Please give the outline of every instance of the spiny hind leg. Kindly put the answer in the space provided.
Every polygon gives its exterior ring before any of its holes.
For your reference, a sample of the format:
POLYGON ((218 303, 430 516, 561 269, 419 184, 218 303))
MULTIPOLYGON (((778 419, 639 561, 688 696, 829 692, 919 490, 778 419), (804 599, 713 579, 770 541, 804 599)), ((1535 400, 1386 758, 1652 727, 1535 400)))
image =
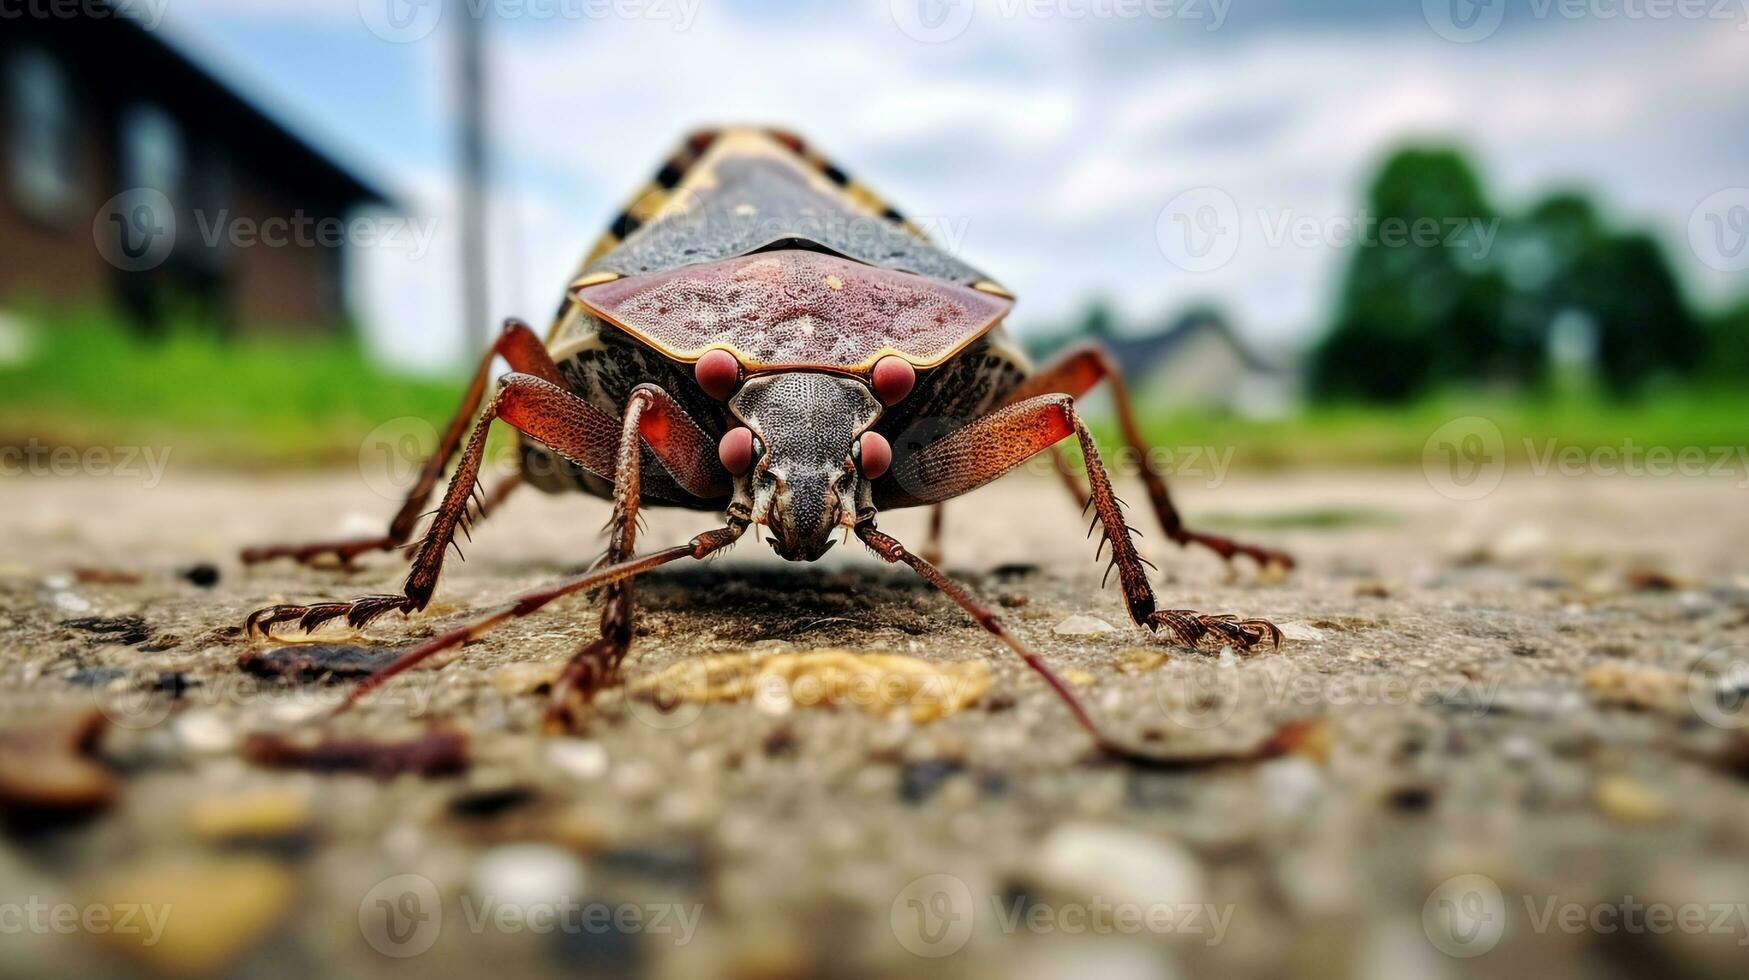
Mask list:
MULTIPOLYGON (((391 551, 410 542, 415 528, 450 459, 461 446, 469 424, 480 407, 493 360, 502 355, 514 371, 539 377, 555 384, 561 384, 557 368, 537 335, 522 321, 510 318, 490 350, 483 356, 457 410, 384 534, 347 539, 250 547, 241 552, 241 560, 249 565, 285 557, 310 566, 331 558, 342 567, 350 567, 358 556, 375 551, 391 551)), ((480 519, 492 511, 521 481, 509 480, 480 501, 480 519)))
POLYGON ((1100 553, 1110 546, 1110 570, 1116 571, 1132 621, 1157 633, 1165 629, 1186 645, 1207 648, 1229 644, 1245 649, 1266 640, 1278 645, 1282 634, 1267 621, 1178 610, 1157 611, 1155 595, 1144 571, 1148 561, 1139 554, 1092 437, 1075 410, 1072 396, 1059 393, 1038 396, 991 413, 897 463, 883 485, 903 487, 907 498, 916 502, 933 502, 958 496, 990 482, 1071 435, 1077 439, 1086 461, 1095 525, 1103 529, 1100 553))
MULTIPOLYGON (((620 665, 629 650, 633 633, 633 583, 630 579, 606 585, 599 635, 571 658, 553 688, 543 728, 554 733, 580 730, 595 693, 616 679, 620 665)), ((609 528, 609 544, 601 563, 611 565, 625 561, 634 551, 641 491, 641 455, 640 424, 652 404, 650 395, 640 388, 628 401, 616 460, 613 507, 609 528)))
POLYGON ((601 412, 567 390, 534 376, 517 373, 503 377, 496 395, 474 429, 431 524, 413 556, 411 571, 400 595, 370 595, 346 602, 274 606, 254 612, 245 622, 247 632, 269 632, 277 625, 295 621, 305 632, 342 617, 357 628, 390 611, 412 612, 426 607, 433 593, 448 549, 455 546, 456 530, 465 531, 472 517, 468 507, 480 499, 478 479, 491 422, 499 418, 591 472, 611 478, 621 427, 620 421, 601 412))
MULTIPOLYGON (((1241 554, 1264 567, 1293 568, 1293 556, 1278 550, 1251 545, 1186 527, 1170 496, 1165 480, 1148 462, 1152 454, 1138 426, 1121 372, 1104 348, 1089 346, 1071 350, 1029 377, 1003 401, 1008 406, 1042 394, 1062 393, 1078 400, 1103 379, 1110 387, 1119 425, 1126 443, 1142 464, 1139 468, 1157 519, 1169 538, 1182 546, 1201 545, 1227 560, 1241 554)), ((1056 455, 1057 471, 1084 508, 1089 498, 1060 450, 1056 455)))

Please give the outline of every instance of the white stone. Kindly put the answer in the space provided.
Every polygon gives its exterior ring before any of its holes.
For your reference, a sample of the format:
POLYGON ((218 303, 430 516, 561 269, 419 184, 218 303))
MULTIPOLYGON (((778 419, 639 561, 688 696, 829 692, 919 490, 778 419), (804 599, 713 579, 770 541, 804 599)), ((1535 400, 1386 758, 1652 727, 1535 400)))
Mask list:
POLYGON ((200 754, 219 754, 228 752, 236 745, 236 732, 226 720, 211 710, 197 709, 186 712, 175 720, 174 729, 177 738, 186 750, 200 754))
POLYGON ((1279 628, 1284 638, 1304 642, 1321 642, 1326 639, 1327 635, 1325 631, 1305 622, 1289 622, 1280 624, 1279 628))
POLYGON ((473 897, 482 903, 523 908, 525 912, 534 907, 556 905, 565 900, 581 902, 585 883, 583 864, 570 852, 555 846, 543 844, 514 844, 497 847, 480 856, 474 865, 471 887, 473 897))
POLYGON ((546 751, 547 761, 556 768, 578 779, 587 780, 598 779, 607 772, 609 761, 607 750, 601 743, 590 740, 570 738, 559 738, 549 742, 546 751))
POLYGON ((1096 617, 1078 614, 1064 620, 1055 626, 1054 631, 1057 635, 1074 636, 1088 636, 1114 632, 1116 628, 1110 624, 1096 617))
POLYGON ((1204 874, 1196 858, 1179 844, 1126 829, 1102 823, 1072 822, 1057 827, 1042 844, 1038 860, 1039 873, 1045 885, 1084 899, 1098 898, 1110 902, 1129 902, 1144 906, 1169 905, 1184 907, 1203 903, 1205 891, 1204 874))

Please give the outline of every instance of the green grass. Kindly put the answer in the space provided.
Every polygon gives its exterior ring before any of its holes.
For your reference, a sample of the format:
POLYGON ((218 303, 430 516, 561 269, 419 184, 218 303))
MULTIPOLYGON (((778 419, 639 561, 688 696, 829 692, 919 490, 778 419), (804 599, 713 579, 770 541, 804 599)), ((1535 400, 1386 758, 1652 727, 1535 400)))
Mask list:
MULTIPOLYGON (((108 314, 89 312, 30 317, 24 361, 0 362, 0 445, 19 445, 33 438, 46 445, 175 445, 179 460, 240 467, 352 465, 365 435, 387 420, 418 416, 440 428, 454 410, 466 379, 399 376, 375 364, 353 339, 281 336, 227 341, 194 327, 177 328, 152 341, 108 314)), ((1287 419, 1263 421, 1210 413, 1146 412, 1144 427, 1156 446, 1182 451, 1201 446, 1200 476, 1230 451, 1222 470, 1249 471, 1325 466, 1418 466, 1430 435, 1451 419, 1480 414, 1500 428, 1509 460, 1521 463, 1552 439, 1561 447, 1670 447, 1744 445, 1749 392, 1685 388, 1627 403, 1578 394, 1552 398, 1451 393, 1399 408, 1364 406, 1317 407, 1287 419)), ((1121 444, 1110 421, 1096 419, 1095 430, 1110 457, 1121 444)), ((1291 514, 1288 519, 1311 524, 1354 521, 1356 514, 1291 514)))
POLYGON ((175 444, 180 458, 245 466, 335 464, 356 459, 361 438, 386 420, 415 415, 441 427, 456 407, 465 379, 397 376, 374 366, 360 345, 350 338, 265 337, 227 341, 189 325, 173 328, 160 340, 147 339, 109 314, 86 312, 20 318, 27 326, 24 361, 0 365, 0 445, 36 439, 45 444, 98 445, 175 444))
MULTIPOLYGON (((1209 447, 1218 454, 1231 446, 1233 470, 1257 470, 1317 466, 1419 465, 1430 436, 1450 421, 1471 416, 1485 417, 1500 429, 1508 464, 1519 465, 1547 452, 1549 442, 1586 451, 1602 447, 1639 447, 1740 446, 1749 442, 1749 392, 1710 387, 1667 391, 1629 403, 1590 395, 1544 397, 1451 393, 1399 407, 1359 406, 1321 406, 1280 420, 1250 420, 1210 413, 1148 413, 1142 426, 1156 447, 1209 447)), ((1118 446, 1116 427, 1103 420, 1094 425, 1102 446, 1118 446)))

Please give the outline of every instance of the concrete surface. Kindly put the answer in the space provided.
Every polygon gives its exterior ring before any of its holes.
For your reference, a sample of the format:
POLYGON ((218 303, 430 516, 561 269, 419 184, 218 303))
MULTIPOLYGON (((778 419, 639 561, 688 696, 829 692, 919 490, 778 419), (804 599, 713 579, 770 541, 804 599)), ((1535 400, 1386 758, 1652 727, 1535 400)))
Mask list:
MULTIPOLYGON (((382 555, 351 576, 284 565, 242 570, 230 557, 244 544, 372 529, 394 506, 353 474, 264 479, 171 471, 164 482, 19 478, 0 481, 0 640, 6 725, 16 731, 97 707, 111 723, 93 755, 116 780, 114 801, 82 819, 39 819, 0 843, 0 907, 20 909, 0 949, 0 974, 220 971, 235 976, 561 973, 606 975, 1625 976, 1647 971, 1738 977, 1749 958, 1749 765, 1739 693, 1749 662, 1749 519, 1735 481, 1533 477, 1515 472, 1478 501, 1442 497, 1418 471, 1242 477, 1179 489, 1185 512, 1298 554, 1302 566, 1283 583, 1163 544, 1149 514, 1134 513, 1165 606, 1268 617, 1290 634, 1279 652, 1203 654, 1169 646, 1128 625, 1114 589, 1102 592, 1084 524, 1053 481, 1019 475, 949 506, 945 567, 998 605, 1017 633, 1068 674, 1104 725, 1179 759, 1242 754, 1300 721, 1295 751, 1267 760, 1153 772, 1100 759, 1044 686, 942 598, 851 544, 814 566, 789 566, 749 541, 720 562, 658 571, 643 582, 632 681, 699 656, 838 648, 991 665, 992 685, 974 707, 926 725, 849 706, 805 707, 764 698, 663 712, 610 691, 588 731, 556 742, 537 736, 542 680, 595 632, 592 601, 578 596, 503 628, 339 721, 310 720, 344 685, 262 680, 236 667, 252 643, 235 629, 256 606, 395 589, 403 566, 382 555), (471 762, 459 776, 391 778, 262 768, 241 751, 251 731, 413 738, 437 725, 467 732, 471 762), (158 940, 108 924, 31 925, 34 907, 165 907, 158 940), (1055 627, 1080 614, 1114 625, 1109 632, 1064 637, 1055 627), (200 560, 218 564, 218 584, 203 589, 180 574, 200 560)), ((592 560, 606 503, 526 492, 479 529, 426 614, 321 641, 397 648, 592 560)), ((644 548, 676 543, 712 524, 709 514, 650 512, 644 548)), ((881 526, 921 545, 922 512, 900 512, 881 526)))

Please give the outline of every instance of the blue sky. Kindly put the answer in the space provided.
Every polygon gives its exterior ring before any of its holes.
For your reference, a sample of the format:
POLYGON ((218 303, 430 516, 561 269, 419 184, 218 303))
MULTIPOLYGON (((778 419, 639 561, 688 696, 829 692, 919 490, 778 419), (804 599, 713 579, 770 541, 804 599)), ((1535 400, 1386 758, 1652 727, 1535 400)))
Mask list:
MULTIPOLYGON (((1749 291, 1745 274, 1690 246, 1690 224, 1749 184, 1749 0, 1416 0, 1306 4, 1275 0, 772 0, 465 0, 494 10, 492 124, 496 165, 494 311, 544 321, 587 243, 686 129, 711 121, 768 121, 796 129, 1019 295, 1018 324, 1046 322, 1097 294, 1147 322, 1200 299, 1224 305, 1242 331, 1271 350, 1300 347, 1316 330, 1347 252, 1365 178, 1386 151, 1411 140, 1453 143, 1473 153, 1500 205, 1511 207, 1551 189, 1578 186, 1597 192, 1614 220, 1654 229, 1700 298, 1749 291), (1170 244, 1183 208, 1212 198, 1230 234, 1215 261, 1188 260, 1170 244)), ((353 295, 385 353, 421 364, 455 359, 467 344, 456 313, 450 171, 453 113, 451 23, 462 9, 395 0, 166 0, 165 35, 332 154, 356 166, 437 223, 436 245, 426 255, 358 255, 353 295)))

